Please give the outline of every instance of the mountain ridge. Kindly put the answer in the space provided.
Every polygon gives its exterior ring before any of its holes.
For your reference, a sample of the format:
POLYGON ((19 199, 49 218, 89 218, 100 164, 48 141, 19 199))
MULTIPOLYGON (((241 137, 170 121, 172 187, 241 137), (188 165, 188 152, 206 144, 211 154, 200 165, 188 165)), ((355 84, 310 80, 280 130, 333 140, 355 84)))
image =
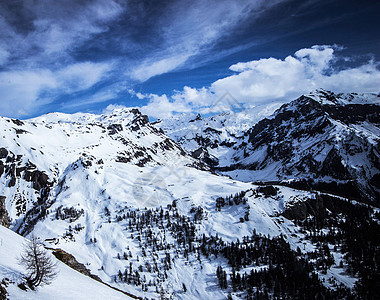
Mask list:
POLYGON ((354 180, 359 186, 354 187, 356 197, 369 197, 379 206, 380 197, 379 190, 373 185, 379 173, 379 118, 380 112, 379 108, 380 98, 377 94, 335 94, 324 90, 320 90, 283 105, 272 114, 256 122, 249 128, 233 134, 225 134, 218 128, 209 127, 210 120, 220 117, 216 116, 205 119, 198 118, 198 123, 204 122, 197 127, 203 128, 203 135, 198 132, 194 135, 191 129, 183 131, 189 136, 181 135, 177 136, 178 130, 165 126, 167 134, 177 141, 190 153, 221 173, 245 181, 269 181, 318 179, 323 182, 354 180), (361 154, 368 157, 359 158, 361 154), (333 168, 328 166, 334 164, 333 168))
MULTIPOLYGON (((252 296, 253 289, 261 296, 276 291, 268 285, 248 287, 256 276, 293 276, 291 269, 299 269, 304 287, 297 286, 297 293, 321 293, 333 298, 349 294, 363 286, 372 286, 362 275, 356 278, 350 270, 360 271, 356 263, 359 256, 349 256, 357 250, 351 246, 346 223, 353 218, 352 211, 359 211, 363 217, 358 224, 358 237, 363 237, 368 224, 376 229, 378 208, 355 201, 332 195, 330 189, 316 186, 325 182, 309 182, 312 178, 294 176, 295 172, 312 175, 312 170, 300 168, 314 166, 314 147, 322 147, 322 158, 315 169, 339 184, 351 182, 352 174, 340 160, 341 152, 360 156, 366 183, 379 171, 367 154, 377 150, 376 122, 340 120, 339 111, 335 120, 325 112, 322 104, 309 97, 305 96, 281 107, 273 114, 277 104, 261 111, 244 126, 238 124, 229 131, 228 125, 244 113, 248 120, 250 112, 227 113, 206 118, 194 116, 165 125, 164 121, 152 123, 136 109, 121 109, 102 115, 82 114, 70 115, 55 113, 28 120, 0 118, 0 133, 4 137, 0 146, 0 195, 4 201, 11 229, 27 237, 33 234, 40 236, 49 248, 58 248, 72 255, 92 273, 109 285, 140 297, 156 297, 160 295, 180 299, 209 298, 224 299, 230 292, 236 297, 252 296), (337 239, 336 243, 349 246, 336 247, 326 241, 326 237, 337 239), (277 177, 279 169, 282 175, 289 169, 290 177, 277 177), (329 224, 334 224, 340 235, 333 234, 329 224), (346 132, 351 133, 352 142, 342 143, 347 137, 346 132), (234 163, 234 169, 222 169, 221 162, 230 167, 234 163), (306 141, 310 142, 308 147, 295 148, 306 141), (292 257, 293 266, 281 258, 292 257), (304 150, 311 148, 309 156, 302 156, 304 150), (253 171, 262 177, 251 177, 253 171), (249 177, 266 182, 253 182, 249 177), (272 265, 283 266, 282 271, 272 265), (182 127, 174 128, 180 121, 182 127), (217 164, 211 162, 218 157, 217 164)), ((363 252, 370 253, 377 240, 370 237, 362 242, 363 252)), ((286 280, 281 282, 282 290, 295 297, 294 289, 286 280)), ((357 96, 347 105, 361 105, 357 96)), ((333 95, 327 94, 329 103, 334 103, 333 95)), ((373 152, 375 163, 379 157, 373 152)))

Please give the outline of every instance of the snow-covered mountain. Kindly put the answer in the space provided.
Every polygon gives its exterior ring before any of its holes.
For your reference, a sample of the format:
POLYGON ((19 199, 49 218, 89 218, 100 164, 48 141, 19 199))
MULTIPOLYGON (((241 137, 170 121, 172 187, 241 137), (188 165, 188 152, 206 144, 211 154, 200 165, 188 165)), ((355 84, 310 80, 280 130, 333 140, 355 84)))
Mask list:
POLYGON ((183 120, 179 117, 163 121, 159 124, 169 136, 178 142, 184 149, 216 170, 235 179, 246 181, 265 181, 296 180, 298 187, 310 188, 310 187, 360 199, 380 205, 380 192, 379 187, 380 175, 380 96, 373 94, 338 94, 320 90, 283 105, 269 116, 265 113, 271 110, 265 109, 261 115, 266 117, 258 119, 256 113, 250 121, 240 113, 229 112, 207 118, 198 117, 191 120, 183 120))
MULTIPOLYGON (((66 176, 77 170, 93 169, 100 175, 109 165, 120 166, 124 164, 136 169, 146 166, 170 165, 174 162, 179 162, 183 165, 190 165, 202 167, 197 161, 186 155, 180 147, 149 123, 148 117, 143 115, 136 109, 122 110, 118 109, 111 114, 98 116, 87 114, 68 115, 56 113, 25 121, 4 118, 0 119, 0 130, 3 137, 0 150, 0 169, 1 185, 9 189, 4 188, 2 194, 7 200, 7 210, 18 233, 26 233, 33 225, 35 218, 44 217, 47 208, 65 188, 66 176)), ((133 183, 136 178, 121 178, 128 179, 133 183)))
MULTIPOLYGON (((354 251, 350 240, 357 232, 346 235, 353 208, 363 216, 357 225, 360 238, 364 238, 362 256, 375 259, 371 249, 379 241, 359 233, 369 226, 377 227, 378 209, 315 190, 314 186, 298 189, 280 182, 251 184, 252 179, 265 181, 278 179, 289 170, 290 174, 318 174, 319 170, 291 168, 298 158, 301 163, 306 150, 316 159, 313 151, 322 145, 321 156, 327 148, 345 150, 348 133, 352 134, 352 143, 364 149, 350 163, 357 161, 364 185, 375 178, 379 168, 372 161, 378 159, 378 115, 376 98, 370 97, 361 115, 354 114, 346 120, 346 114, 339 115, 330 101, 358 102, 360 97, 339 96, 334 98, 328 93, 324 99, 320 94, 301 98, 282 107, 273 114, 276 106, 204 118, 195 116, 190 119, 184 117, 152 123, 136 109, 119 109, 104 115, 79 114, 71 115, 55 113, 28 120, 0 119, 0 204, 0 221, 14 231, 26 237, 33 233, 45 240, 46 246, 70 254, 90 272, 105 283, 143 298, 208 299, 224 299, 230 294, 234 298, 275 296, 279 293, 294 297, 301 294, 307 297, 320 293, 334 298, 351 293, 349 288, 369 287, 372 281, 363 281, 356 263, 361 256, 350 256, 354 251), (284 141, 291 141, 292 151, 279 145, 284 141), (297 285, 284 279, 298 276, 297 285), (274 277, 283 278, 277 280, 277 288, 273 284, 274 277), (266 143, 272 150, 262 150, 266 143), (214 170, 231 176, 217 175, 214 170), (331 238, 327 233, 338 232, 331 238), (333 133, 340 133, 332 140, 333 133)), ((6 262, 0 260, 0 270, 7 270, 6 262)), ((329 172, 341 170, 332 163, 329 172)), ((9 234, 0 232, 2 238, 8 242, 9 234)), ((325 174, 326 178, 334 179, 334 174, 325 174)))

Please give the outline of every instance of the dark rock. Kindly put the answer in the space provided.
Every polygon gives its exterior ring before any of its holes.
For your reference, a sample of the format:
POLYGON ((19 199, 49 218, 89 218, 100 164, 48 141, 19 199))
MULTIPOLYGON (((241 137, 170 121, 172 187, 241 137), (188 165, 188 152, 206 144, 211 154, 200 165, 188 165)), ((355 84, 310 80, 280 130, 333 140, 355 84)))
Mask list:
POLYGON ((131 159, 130 157, 122 156, 117 156, 116 158, 116 162, 124 163, 128 163, 132 160, 131 159))
POLYGON ((197 114, 196 118, 192 120, 189 121, 189 123, 194 122, 198 120, 202 120, 202 116, 199 114, 197 114))
POLYGON ((222 131, 220 131, 210 127, 207 127, 204 131, 205 133, 209 133, 209 132, 217 134, 222 134, 222 131))
POLYGON ((380 120, 379 116, 380 114, 380 106, 372 104, 352 104, 348 105, 341 106, 331 105, 324 105, 323 107, 326 112, 333 118, 342 122, 346 124, 356 124, 367 120, 372 123, 379 124, 380 120))
POLYGON ((4 148, 0 148, 0 159, 6 158, 8 155, 8 150, 4 148))
POLYGON ((146 115, 142 115, 141 120, 142 120, 142 124, 144 125, 149 123, 149 117, 146 115))
POLYGON ((9 226, 9 218, 5 205, 5 201, 6 197, 2 196, 0 196, 0 225, 1 225, 8 228, 9 226))
POLYGON ((229 147, 229 148, 234 146, 236 143, 237 142, 223 141, 221 143, 220 141, 220 146, 224 146, 229 147))
POLYGON ((375 187, 378 189, 380 189, 380 173, 375 174, 372 178, 371 177, 370 183, 375 187))
POLYGON ((292 220, 298 219, 299 220, 304 220, 308 216, 307 212, 307 208, 305 202, 298 202, 285 210, 282 215, 286 218, 292 220))
POLYGON ((134 108, 130 110, 132 111, 131 112, 136 115, 141 115, 141 113, 138 109, 134 108))
POLYGON ((217 158, 210 155, 207 149, 201 147, 191 153, 191 155, 193 158, 200 159, 202 162, 211 167, 213 167, 217 166, 219 162, 217 158))
POLYGON ((16 177, 21 177, 21 174, 24 170, 25 172, 26 167, 19 167, 21 168, 16 168, 15 171, 16 173, 16 177))
POLYGON ((90 160, 81 160, 81 163, 83 167, 88 168, 92 166, 92 161, 90 160))
POLYGON ((113 135, 119 132, 123 131, 123 128, 121 124, 112 124, 107 127, 108 133, 109 135, 113 135))
POLYGON ((257 191, 263 194, 268 197, 271 196, 276 196, 279 189, 273 186, 269 185, 267 186, 259 186, 257 189, 257 191))
POLYGON ((53 251, 53 255, 58 259, 73 269, 100 282, 102 282, 100 278, 98 276, 91 274, 90 270, 87 269, 84 264, 78 262, 74 256, 68 253, 61 249, 54 249, 53 251))
POLYGON ((338 154, 337 150, 333 148, 330 151, 323 162, 321 170, 321 175, 328 176, 330 176, 337 179, 344 179, 346 180, 351 178, 350 174, 347 169, 342 163, 342 157, 338 154))
POLYGON ((8 300, 9 298, 7 297, 8 293, 6 289, 6 285, 7 287, 5 280, 3 279, 0 283, 0 300, 8 300))
POLYGON ((130 129, 133 131, 137 131, 142 127, 149 123, 149 117, 147 115, 143 115, 141 114, 135 118, 131 123, 130 125, 130 129))
POLYGON ((325 212, 326 214, 323 198, 319 196, 318 196, 314 199, 309 199, 305 201, 301 202, 298 202, 291 206, 287 208, 286 209, 282 214, 285 218, 292 220, 298 219, 299 220, 304 220, 308 215, 322 217, 323 219, 325 212))
POLYGON ((191 153, 191 156, 195 158, 199 158, 202 153, 203 153, 204 149, 203 148, 199 148, 195 150, 191 153))
POLYGON ((33 188, 38 191, 39 191, 43 188, 47 187, 48 185, 49 187, 53 184, 50 182, 49 181, 49 176, 42 172, 37 170, 33 171, 30 171, 26 170, 24 174, 24 179, 29 182, 32 182, 33 184, 33 188))
POLYGON ((22 134, 31 133, 27 131, 22 129, 14 128, 14 129, 17 135, 18 134, 22 134))
POLYGON ((11 178, 8 183, 8 187, 12 187, 15 186, 16 180, 16 179, 13 175, 13 173, 11 177, 11 178))
POLYGON ((0 159, 0 175, 1 177, 4 172, 5 168, 2 161, 0 159))
POLYGON ((11 120, 15 125, 20 126, 24 125, 25 124, 21 121, 17 119, 11 119, 11 120))

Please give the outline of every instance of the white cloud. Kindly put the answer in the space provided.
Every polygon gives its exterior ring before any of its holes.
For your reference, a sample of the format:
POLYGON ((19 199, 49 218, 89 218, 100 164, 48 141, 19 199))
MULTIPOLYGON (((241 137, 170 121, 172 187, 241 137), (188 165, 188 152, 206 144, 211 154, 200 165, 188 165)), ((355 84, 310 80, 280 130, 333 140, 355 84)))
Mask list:
MULTIPOLYGON (((21 117, 32 113, 36 111, 43 105, 54 100, 54 97, 63 93, 69 93, 87 90, 102 79, 111 68, 111 64, 103 63, 87 63, 81 63, 73 64, 54 72, 47 69, 35 69, 27 71, 8 71, 0 72, 0 107, 1 115, 21 117)), ((97 102, 102 102, 113 98, 107 93, 92 96, 92 103, 97 102)))
POLYGON ((380 89, 380 76, 379 63, 370 61, 360 66, 343 69, 335 69, 334 64, 340 58, 334 51, 341 49, 335 46, 315 46, 299 50, 292 56, 288 56, 284 59, 268 58, 235 64, 230 67, 236 74, 217 80, 209 86, 198 89, 187 87, 169 97, 165 95, 160 96, 154 95, 149 96, 150 102, 144 108, 146 112, 157 118, 167 116, 175 112, 198 111, 207 112, 209 108, 216 104, 217 107, 213 107, 213 111, 222 110, 238 102, 245 107, 251 107, 271 102, 286 102, 292 100, 301 95, 312 91, 321 88, 338 92, 373 92, 378 93, 380 89))
POLYGON ((154 76, 159 75, 174 70, 183 65, 190 58, 199 54, 207 48, 212 46, 223 37, 231 33, 234 28, 248 18, 256 18, 273 6, 287 0, 264 1, 266 0, 242 0, 238 1, 222 0, 218 1, 200 0, 188 1, 190 2, 179 1, 172 3, 158 21, 157 26, 161 29, 160 34, 161 42, 157 46, 157 50, 152 53, 138 65, 133 67, 132 70, 127 70, 126 74, 131 76, 134 80, 145 81, 154 76))
POLYGON ((185 102, 175 101, 170 101, 166 95, 160 95, 150 94, 145 97, 149 99, 149 104, 145 106, 141 107, 141 111, 151 117, 159 119, 167 118, 172 116, 173 112, 191 112, 191 108, 185 102))
POLYGON ((326 69, 329 67, 329 63, 334 60, 334 49, 340 49, 336 46, 333 47, 329 46, 319 46, 317 45, 310 48, 301 49, 295 52, 295 57, 302 62, 304 66, 312 69, 311 75, 318 73, 322 73, 326 69))
POLYGON ((148 60, 142 63, 142 65, 132 70, 132 78, 143 82, 154 76, 163 74, 168 72, 174 69, 182 64, 187 60, 189 56, 185 55, 180 56, 176 56, 159 59, 158 61, 152 60, 148 60))
POLYGON ((105 1, 100 0, 88 2, 79 2, 75 1, 69 2, 65 1, 61 2, 54 1, 38 0, 39 1, 25 2, 25 9, 29 10, 34 17, 33 24, 35 29, 26 36, 25 44, 29 46, 37 46, 42 50, 44 54, 50 55, 55 54, 64 55, 65 51, 79 45, 94 35, 108 30, 107 22, 116 19, 125 9, 116 1, 111 0, 105 1))
POLYGON ((36 70, 34 71, 24 71, 4 72, 0 73, 0 110, 2 115, 13 115, 20 116, 25 115, 32 110, 34 110, 34 106, 38 105, 37 101, 41 92, 47 89, 57 88, 57 83, 51 72, 48 70, 36 70))
POLYGON ((17 26, 12 23, 13 19, 7 19, 8 15, 13 16, 7 10, 3 11, 0 10, 0 28, 2 29, 0 33, 0 65, 3 56, 2 53, 9 54, 6 58, 12 63, 12 67, 16 66, 30 69, 43 68, 48 68, 51 64, 55 68, 72 62, 71 51, 81 46, 95 35, 107 31, 109 23, 115 20, 124 12, 125 8, 119 1, 113 0, 76 1, 72 0, 63 1, 45 0, 37 0, 35 1, 25 1, 21 2, 18 12, 20 20, 19 25, 23 26, 23 30, 18 30, 17 26))
POLYGON ((64 86, 67 86, 68 90, 67 92, 72 92, 80 90, 85 90, 89 88, 102 79, 105 74, 111 70, 111 64, 107 63, 98 63, 84 62, 70 65, 62 69, 57 72, 57 76, 60 81, 64 83, 64 86))
POLYGON ((105 114, 109 114, 113 112, 115 110, 128 108, 126 106, 117 104, 111 104, 109 105, 104 109, 103 109, 102 113, 105 114))
POLYGON ((296 52, 294 56, 288 56, 284 60, 272 58, 264 59, 233 65, 229 68, 238 74, 218 80, 211 85, 210 90, 217 93, 223 90, 228 90, 240 101, 253 105, 270 100, 285 100, 290 99, 319 88, 331 89, 336 92, 379 92, 380 72, 376 63, 370 62, 355 68, 349 68, 342 70, 335 70, 332 64, 339 57, 334 53, 335 47, 331 46, 313 46, 312 48, 302 49, 296 52))
POLYGON ((6 50, 1 47, 0 48, 0 66, 6 63, 10 55, 9 51, 6 50))
POLYGON ((108 90, 104 90, 91 95, 77 98, 75 98, 67 102, 65 102, 61 104, 61 108, 66 109, 64 110, 71 109, 75 109, 77 108, 95 104, 100 103, 106 102, 111 100, 117 98, 117 93, 113 91, 108 90))

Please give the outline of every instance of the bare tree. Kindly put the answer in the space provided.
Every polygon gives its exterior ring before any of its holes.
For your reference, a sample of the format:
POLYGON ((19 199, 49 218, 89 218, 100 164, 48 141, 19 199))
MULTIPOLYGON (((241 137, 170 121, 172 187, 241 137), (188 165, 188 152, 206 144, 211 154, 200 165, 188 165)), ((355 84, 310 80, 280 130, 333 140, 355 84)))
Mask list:
POLYGON ((48 252, 44 248, 43 243, 37 239, 39 238, 32 236, 30 240, 24 246, 24 250, 19 259, 19 263, 26 268, 27 272, 26 278, 28 283, 30 287, 34 287, 38 286, 42 284, 50 284, 54 280, 58 273, 56 263, 52 259, 48 252))

